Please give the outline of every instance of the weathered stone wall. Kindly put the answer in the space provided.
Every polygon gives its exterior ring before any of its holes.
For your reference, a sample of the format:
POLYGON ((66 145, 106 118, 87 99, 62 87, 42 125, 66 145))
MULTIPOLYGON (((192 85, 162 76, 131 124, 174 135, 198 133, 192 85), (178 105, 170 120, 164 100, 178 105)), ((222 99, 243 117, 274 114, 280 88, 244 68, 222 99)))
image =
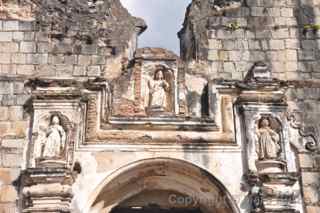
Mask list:
MULTIPOLYGON (((29 79, 40 78, 55 79, 52 86, 61 79, 72 79, 78 82, 98 77, 123 84, 127 73, 126 68, 136 49, 137 35, 146 28, 144 21, 130 16, 118 0, 98 1, 77 0, 73 1, 52 0, 44 1, 26 1, 2 1, 0 16, 0 206, 0 212, 16 212, 21 205, 18 195, 19 176, 25 165, 27 143, 31 133, 30 126, 32 115, 27 108, 31 93, 24 85, 29 79)), ((182 58, 186 63, 186 89, 200 97, 204 88, 213 79, 218 78, 238 80, 243 78, 255 62, 262 61, 270 65, 273 77, 289 80, 287 96, 290 111, 299 118, 299 123, 290 134, 290 139, 296 152, 307 213, 315 213, 320 211, 320 166, 320 152, 305 150, 303 139, 307 137, 319 140, 320 126, 318 119, 320 111, 319 105, 318 62, 319 56, 317 22, 319 1, 285 0, 208 1, 194 0, 188 10, 183 29, 180 33, 182 58)), ((73 160, 80 162, 82 171, 73 187, 75 197, 71 206, 75 212, 81 212, 93 191, 111 173, 136 161, 148 158, 172 158, 187 161, 211 172, 220 180, 233 195, 242 212, 246 212, 250 207, 246 189, 242 189, 242 175, 247 171, 242 161, 245 150, 237 140, 234 144, 215 147, 187 145, 169 147, 171 144, 152 146, 148 144, 137 146, 125 144, 107 147, 103 144, 75 151, 73 160), (231 171, 238 171, 240 175, 230 175, 231 171)), ((233 117, 231 101, 236 100, 237 93, 232 90, 232 98, 226 93, 223 100, 228 100, 228 106, 221 105, 216 120, 228 120, 222 128, 233 134, 233 117)), ((95 99, 90 103, 95 110, 89 116, 87 130, 96 129, 99 115, 97 108, 101 100, 95 99)), ((232 141, 241 137, 240 127, 232 141)), ((94 138, 97 134, 89 132, 86 139, 94 138)), ((134 69, 141 69, 142 64, 138 64, 134 69)), ((194 141, 199 145, 203 139, 194 141)), ((151 141, 150 135, 145 141, 151 141)), ((215 136, 214 132, 207 135, 215 136)), ((140 91, 139 84, 136 91, 140 91)))
POLYGON ((317 65, 319 57, 317 21, 319 1, 281 0, 260 1, 252 0, 243 1, 241 5, 236 2, 230 6, 220 7, 217 9, 207 1, 194 1, 190 7, 184 25, 184 27, 180 33, 183 58, 187 61, 207 61, 207 69, 203 69, 211 76, 216 78, 242 79, 245 74, 256 61, 264 61, 269 63, 272 68, 273 76, 283 79, 318 79, 319 75, 317 65))
POLYGON ((25 146, 28 141, 30 122, 30 114, 25 112, 29 110, 25 106, 30 99, 30 90, 24 86, 28 79, 41 78, 60 78, 67 79, 74 78, 78 80, 103 76, 110 79, 116 78, 121 74, 124 57, 124 62, 133 55, 136 45, 136 37, 146 27, 143 21, 131 16, 121 5, 119 1, 107 1, 89 4, 88 1, 32 1, 25 0, 21 1, 0 1, 0 12, 0 213, 19 212, 20 203, 18 196, 19 177, 21 170, 26 167, 22 157, 26 154, 25 146), (107 73, 106 69, 113 70, 113 73, 107 73))
POLYGON ((25 116, 23 106, 28 97, 25 93, 24 88, 24 81, 17 79, 0 79, 0 119, 0 193, 0 212, 16 212, 16 204, 18 197, 18 193, 13 184, 19 176, 21 170, 23 155, 23 148, 27 142, 28 122, 25 116))
MULTIPOLYGON (((296 88, 289 89, 287 94, 289 106, 296 116, 300 124, 301 130, 300 134, 297 135, 293 134, 291 140, 293 141, 298 140, 293 137, 298 137, 299 139, 298 143, 302 143, 301 135, 309 136, 312 135, 318 140, 319 136, 320 123, 319 122, 320 111, 319 104, 319 96, 320 90, 318 85, 314 85, 309 81, 309 88, 301 87, 296 86, 296 88)), ((319 188, 320 184, 320 170, 319 161, 320 155, 319 151, 311 153, 304 149, 297 148, 296 151, 299 170, 301 173, 301 181, 303 188, 303 192, 304 200, 306 207, 308 213, 310 212, 312 213, 320 211, 320 192, 319 188)))
POLYGON ((34 22, 8 21, 2 21, 2 31, 0 36, 1 44, 1 71, 2 75, 11 75, 39 77, 41 76, 52 77, 92 77, 101 75, 102 72, 106 64, 106 56, 111 53, 107 51, 106 48, 100 48, 95 44, 87 44, 80 42, 77 46, 75 41, 69 38, 65 38, 61 40, 52 37, 46 32, 41 32, 37 31, 34 22))
MULTIPOLYGON (((142 20, 132 17, 128 13, 121 5, 118 1, 108 1, 100 3, 96 5, 92 5, 83 0, 68 2, 56 0, 58 1, 43 1, 36 6, 32 13, 29 14, 31 20, 25 21, 23 17, 16 17, 14 21, 10 16, 0 22, 0 28, 1 32, 0 36, 1 72, 2 76, 57 77, 61 78, 80 77, 96 77, 100 76, 111 77, 115 77, 121 70, 122 63, 121 58, 128 58, 132 57, 132 53, 136 47, 136 37, 146 26, 142 20), (115 74, 105 73, 108 66, 113 68, 115 74), (113 67, 114 63, 118 64, 113 67)), ((11 9, 20 5, 7 5, 7 12, 10 14, 11 9)))
POLYGON ((302 177, 302 183, 303 189, 304 201, 306 205, 307 212, 310 213, 318 212, 320 211, 319 202, 320 198, 319 193, 319 188, 320 182, 319 184, 320 177, 319 172, 320 174, 319 163, 319 153, 310 155, 310 153, 299 153, 299 158, 300 166, 302 177))
MULTIPOLYGON (((288 90, 287 95, 290 110, 301 116, 299 120, 301 129, 300 134, 296 135, 302 143, 301 136, 314 136, 318 141, 320 132, 319 113, 319 82, 319 7, 320 1, 286 0, 247 0, 245 1, 226 1, 225 5, 217 4, 213 1, 195 1, 189 6, 183 28, 179 34, 181 45, 181 57, 186 61, 188 72, 197 73, 207 78, 217 78, 239 80, 244 78, 255 62, 262 61, 270 66, 273 77, 283 80, 294 81, 293 86, 288 90)), ((304 149, 296 149, 300 167, 304 198, 307 212, 320 212, 319 200, 319 151, 312 154, 304 149)), ((291 138, 293 142, 298 138, 291 138)))

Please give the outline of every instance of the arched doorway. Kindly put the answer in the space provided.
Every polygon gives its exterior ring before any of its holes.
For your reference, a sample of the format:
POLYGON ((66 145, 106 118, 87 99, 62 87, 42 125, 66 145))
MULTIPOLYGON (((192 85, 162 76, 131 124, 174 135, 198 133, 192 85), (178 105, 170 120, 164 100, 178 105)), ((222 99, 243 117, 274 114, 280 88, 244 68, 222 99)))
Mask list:
POLYGON ((186 195, 181 194, 175 191, 157 190, 146 190, 134 196, 119 204, 111 210, 111 213, 203 213, 199 207, 198 203, 190 197, 186 195))
POLYGON ((148 159, 135 162, 124 167, 115 172, 104 180, 94 192, 88 205, 86 212, 95 213, 102 213, 106 212, 117 213, 178 213, 182 212, 195 213, 238 213, 239 211, 233 199, 224 186, 212 175, 205 170, 188 162, 180 160, 167 158, 155 158, 153 159, 148 159))

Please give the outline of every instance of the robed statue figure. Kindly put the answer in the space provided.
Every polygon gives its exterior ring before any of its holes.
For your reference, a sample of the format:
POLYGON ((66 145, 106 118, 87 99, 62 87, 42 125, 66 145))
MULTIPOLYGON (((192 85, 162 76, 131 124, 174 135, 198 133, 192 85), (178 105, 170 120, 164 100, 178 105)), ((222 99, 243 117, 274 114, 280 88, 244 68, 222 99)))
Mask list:
POLYGON ((57 115, 53 115, 49 126, 46 132, 46 138, 44 142, 44 146, 42 156, 42 158, 57 158, 61 157, 66 141, 66 133, 60 123, 60 119, 57 115))
POLYGON ((265 117, 260 120, 260 122, 259 127, 257 131, 257 137, 256 150, 259 160, 264 160, 277 159, 279 158, 279 154, 281 150, 280 143, 280 137, 278 133, 273 130, 270 126, 270 120, 265 117))
POLYGON ((168 93, 170 90, 170 84, 165 80, 163 71, 162 69, 158 69, 155 73, 153 79, 149 80, 148 84, 149 90, 149 110, 153 111, 162 112, 168 111, 168 93))

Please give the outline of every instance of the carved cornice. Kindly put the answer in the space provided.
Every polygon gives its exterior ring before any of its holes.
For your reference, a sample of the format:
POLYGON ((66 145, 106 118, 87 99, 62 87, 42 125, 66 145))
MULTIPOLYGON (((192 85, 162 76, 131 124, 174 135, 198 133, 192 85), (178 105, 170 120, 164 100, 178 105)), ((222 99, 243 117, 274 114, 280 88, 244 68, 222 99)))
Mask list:
POLYGON ((74 181, 74 177, 70 169, 64 168, 54 168, 43 167, 39 168, 30 168, 26 170, 23 171, 21 177, 21 182, 22 180, 24 186, 30 186, 40 184, 59 183, 67 185, 71 185, 74 181))
POLYGON ((22 190, 21 190, 23 212, 70 212, 70 206, 71 200, 73 196, 72 189, 72 185, 75 179, 75 175, 68 169, 64 168, 33 168, 31 169, 27 169, 22 172, 20 179, 22 190))
POLYGON ((226 91, 221 99, 221 113, 225 116, 221 116, 221 124, 218 126, 212 118, 197 118, 176 116, 150 117, 112 117, 110 106, 111 101, 109 96, 113 92, 109 85, 109 82, 103 79, 98 79, 82 81, 78 81, 73 79, 33 79, 28 81, 26 85, 32 88, 32 93, 33 103, 49 103, 52 101, 60 100, 66 102, 73 100, 86 105, 85 114, 86 118, 83 122, 85 125, 84 141, 79 143, 84 145, 93 144, 153 144, 196 144, 199 146, 205 146, 213 143, 218 144, 227 144, 236 145, 233 131, 229 124, 224 124, 227 118, 232 119, 230 113, 232 113, 232 98, 226 91))

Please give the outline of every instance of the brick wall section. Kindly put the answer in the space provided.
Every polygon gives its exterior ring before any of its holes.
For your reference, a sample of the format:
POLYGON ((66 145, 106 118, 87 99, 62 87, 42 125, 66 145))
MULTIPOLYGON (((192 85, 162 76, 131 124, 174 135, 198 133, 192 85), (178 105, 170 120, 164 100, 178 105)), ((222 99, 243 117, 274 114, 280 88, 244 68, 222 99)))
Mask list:
POLYGON ((133 68, 134 78, 135 85, 134 83, 135 101, 135 105, 139 108, 141 104, 141 64, 142 62, 138 60, 133 68))
POLYGON ((320 212, 320 205, 319 207, 320 201, 320 169, 319 165, 320 153, 310 155, 310 153, 299 153, 299 158, 301 175, 303 190, 303 194, 306 207, 308 213, 313 213, 320 212))
MULTIPOLYGON (((0 213, 18 212, 18 193, 12 183, 18 178, 22 167, 23 149, 28 141, 27 136, 30 124, 29 114, 24 112, 24 106, 30 97, 28 89, 23 86, 28 79, 37 77, 50 78, 72 78, 81 79, 94 78, 102 76, 109 77, 105 69, 107 65, 107 59, 121 53, 133 34, 137 33, 135 27, 139 26, 142 30, 145 26, 144 22, 133 17, 121 6, 119 1, 113 0, 111 5, 108 1, 98 7, 96 11, 88 16, 90 11, 86 4, 80 4, 83 8, 76 7, 78 12, 69 9, 81 1, 41 1, 36 8, 29 9, 33 5, 28 1, 1 1, 0 22, 0 213), (93 26, 94 20, 98 20, 100 28, 93 26), (25 13, 24 7, 28 7, 30 14, 25 13), (66 31, 66 27, 70 22, 74 23, 66 31), (65 13, 73 11, 72 15, 65 13), (75 19, 69 21, 70 16, 75 19)), ((90 117, 96 121, 88 120, 89 131, 95 127, 98 112, 92 111, 90 117)), ((94 98, 90 97, 89 106, 96 105, 94 98)), ((96 137, 89 133, 89 137, 96 137)))
POLYGON ((234 13, 227 13, 226 17, 214 17, 210 18, 209 42, 208 59, 212 65, 214 74, 220 77, 238 79, 242 79, 255 61, 270 61, 274 77, 291 78, 295 78, 297 68, 297 51, 299 44, 297 38, 297 21, 294 15, 294 10, 295 4, 287 4, 288 1, 279 0, 277 1, 248 1, 248 7, 243 7, 234 13), (231 24, 239 25, 233 29, 232 30, 231 24))
POLYGON ((18 177, 21 169, 23 152, 23 148, 27 141, 28 119, 25 115, 23 105, 29 97, 28 93, 24 90, 24 80, 2 78, 0 81, 0 212, 10 213, 11 212, 16 212, 16 201, 18 198, 16 189, 12 184, 18 177))
MULTIPOLYGON (((319 51, 319 32, 311 29, 306 30, 307 26, 311 24, 318 24, 317 19, 319 15, 318 5, 320 1, 280 0, 271 0, 267 1, 257 0, 247 0, 243 6, 237 9, 229 10, 220 15, 216 14, 208 15, 205 19, 201 18, 202 14, 206 14, 211 13, 207 7, 201 12, 196 14, 200 17, 192 18, 194 33, 187 36, 189 38, 193 37, 197 47, 193 49, 186 49, 185 55, 197 57, 198 60, 208 60, 210 67, 210 77, 234 79, 243 79, 246 73, 256 61, 267 61, 272 68, 273 76, 282 79, 316 79, 320 78, 320 72, 318 68, 320 56, 319 51), (194 50, 195 54, 187 53, 194 50)), ((186 39, 186 46, 192 43, 186 39)))
MULTIPOLYGON (((262 61, 269 64, 274 77, 284 80, 296 80, 301 82, 305 80, 320 80, 319 60, 320 62, 319 30, 312 29, 312 24, 316 29, 319 25, 320 10, 319 9, 320 1, 296 0, 245 0, 240 8, 227 10, 219 13, 210 8, 208 1, 193 2, 185 20, 184 28, 180 33, 182 52, 182 56, 187 63, 193 59, 204 68, 201 74, 209 78, 242 79, 255 62, 262 61)), ((297 154, 300 163, 301 181, 303 188, 303 194, 307 213, 320 213, 320 180, 319 153, 302 152, 297 154)), ((288 100, 303 117, 302 122, 306 129, 313 129, 319 141, 320 131, 320 124, 319 120, 320 106, 319 100, 320 88, 318 83, 315 87, 305 83, 305 87, 292 89, 287 93, 288 100)), ((190 64, 189 69, 196 73, 200 70, 192 70, 194 65, 190 64)))
POLYGON ((101 75, 105 68, 106 62, 106 57, 110 56, 111 51, 108 47, 99 45, 95 42, 88 44, 83 41, 75 40, 71 32, 62 39, 54 38, 47 33, 38 31, 34 22, 12 21, 4 20, 0 22, 0 72, 1 76, 22 76, 45 77, 96 77, 101 75))
MULTIPOLYGON (((299 170, 301 174, 301 179, 303 190, 303 196, 306 208, 308 213, 315 213, 320 212, 320 152, 316 152, 312 153, 304 151, 298 151, 297 156, 298 161, 299 165, 299 170)), ((312 88, 305 88, 293 88, 288 91, 288 101, 289 105, 297 106, 295 108, 296 113, 301 114, 301 121, 305 130, 319 138, 320 132, 320 125, 319 121, 320 113, 320 104, 319 100, 320 88, 316 87, 312 88)))
MULTIPOLYGON (((77 12, 71 7, 80 1, 43 1, 31 10, 32 14, 23 13, 25 6, 30 7, 30 1, 2 1, 0 19, 0 213, 18 212, 18 193, 13 184, 18 177, 22 168, 23 149, 28 141, 27 136, 30 124, 29 114, 24 112, 24 106, 30 97, 30 93, 24 85, 28 79, 33 79, 37 77, 46 78, 83 79, 101 77, 108 77, 108 73, 105 69, 108 63, 107 59, 120 54, 128 44, 130 38, 137 33, 135 27, 141 27, 141 32, 145 26, 144 22, 131 16, 121 5, 119 1, 113 0, 111 5, 109 1, 104 1, 105 5, 100 5, 93 14, 85 4, 80 4, 83 8, 77 7, 77 12), (20 21, 28 19, 20 19, 23 15, 27 15, 29 21, 20 21), (96 20, 98 20, 100 28, 93 26, 96 20), (72 15, 65 13, 73 11, 72 15), (70 16, 75 19, 69 21, 70 16), (69 27, 70 21, 74 24, 69 27)), ((89 106, 94 106, 92 111, 88 112, 93 120, 88 119, 88 138, 95 138, 95 128, 97 117, 95 97, 89 97, 89 106)))

